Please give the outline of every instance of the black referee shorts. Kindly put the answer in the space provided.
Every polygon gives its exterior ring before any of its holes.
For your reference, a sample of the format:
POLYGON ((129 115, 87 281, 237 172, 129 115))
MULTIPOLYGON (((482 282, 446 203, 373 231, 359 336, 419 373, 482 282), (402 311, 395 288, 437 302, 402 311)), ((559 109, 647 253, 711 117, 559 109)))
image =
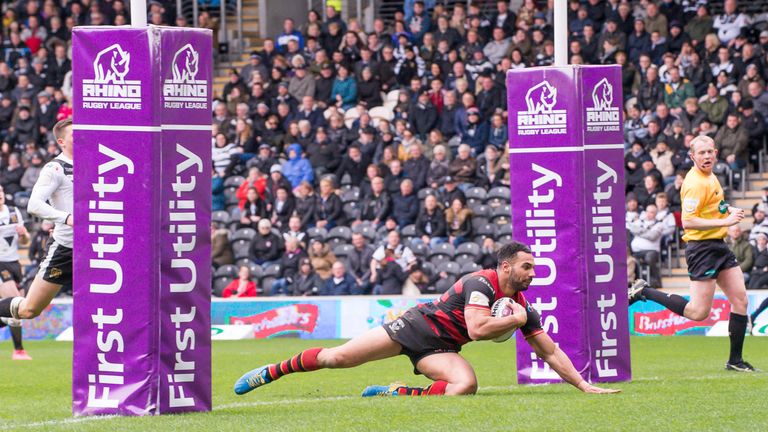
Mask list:
POLYGON ((72 249, 58 244, 55 240, 49 243, 48 251, 45 258, 41 263, 38 272, 42 279, 53 284, 64 285, 68 285, 72 283, 72 269, 73 265, 72 258, 72 249))
POLYGON ((0 283, 12 281, 19 284, 23 278, 21 268, 19 261, 13 261, 9 262, 0 262, 0 283))
POLYGON ((413 365, 415 374, 421 374, 416 367, 417 363, 423 358, 433 354, 444 353, 448 352, 453 353, 457 353, 461 350, 461 346, 455 346, 447 344, 437 335, 434 332, 417 309, 413 308, 405 312, 401 317, 383 325, 384 328, 392 340, 400 344, 402 348, 401 354, 405 355, 409 358, 413 365))
POLYGON ((688 240, 685 252, 689 276, 692 281, 700 281, 716 279, 719 273, 722 271, 739 265, 735 256, 722 239, 713 240, 688 240))

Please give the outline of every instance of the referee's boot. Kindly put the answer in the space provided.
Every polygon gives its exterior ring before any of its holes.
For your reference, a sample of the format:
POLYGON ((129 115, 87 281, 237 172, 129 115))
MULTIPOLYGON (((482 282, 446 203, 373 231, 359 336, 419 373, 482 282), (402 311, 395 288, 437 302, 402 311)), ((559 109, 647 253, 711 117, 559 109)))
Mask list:
POLYGON ((628 300, 629 306, 638 301, 646 301, 646 298, 643 294, 643 290, 650 286, 645 280, 641 279, 636 279, 633 283, 628 290, 628 300))
POLYGON ((762 372, 761 370, 756 368, 747 362, 743 360, 733 363, 729 362, 726 363, 725 368, 727 371, 744 372, 749 373, 758 372, 762 372))

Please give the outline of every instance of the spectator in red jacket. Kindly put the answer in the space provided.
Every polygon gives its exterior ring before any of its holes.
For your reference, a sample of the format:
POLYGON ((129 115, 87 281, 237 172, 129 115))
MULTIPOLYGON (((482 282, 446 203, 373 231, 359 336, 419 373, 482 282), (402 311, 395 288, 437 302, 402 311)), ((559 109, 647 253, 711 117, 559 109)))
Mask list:
POLYGON ((251 279, 251 273, 249 267, 245 266, 241 266, 238 274, 238 278, 234 280, 223 290, 222 295, 223 298, 236 297, 257 297, 256 284, 251 279))

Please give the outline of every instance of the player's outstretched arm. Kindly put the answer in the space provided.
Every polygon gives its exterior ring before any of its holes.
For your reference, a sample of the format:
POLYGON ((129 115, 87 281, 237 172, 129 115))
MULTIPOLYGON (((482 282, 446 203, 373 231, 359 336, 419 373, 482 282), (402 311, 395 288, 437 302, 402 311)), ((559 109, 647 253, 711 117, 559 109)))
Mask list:
POLYGON ((586 393, 620 393, 619 389, 606 389, 594 386, 590 384, 581 377, 566 354, 557 346, 548 334, 542 332, 528 339, 528 342, 538 356, 548 363, 548 364, 562 379, 586 393))

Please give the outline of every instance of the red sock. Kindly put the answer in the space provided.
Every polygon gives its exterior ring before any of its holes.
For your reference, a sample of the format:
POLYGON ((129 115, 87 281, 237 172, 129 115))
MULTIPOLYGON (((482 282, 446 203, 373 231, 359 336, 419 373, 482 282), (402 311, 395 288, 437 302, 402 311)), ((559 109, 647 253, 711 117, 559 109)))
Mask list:
POLYGON ((423 396, 444 395, 447 384, 447 381, 435 381, 433 384, 424 388, 420 387, 411 387, 403 386, 396 389, 398 395, 411 396, 423 396))
POLYGON ((317 361, 318 353, 324 348, 310 348, 296 355, 289 359, 276 364, 270 365, 268 370, 270 375, 273 380, 280 378, 284 375, 296 372, 304 372, 316 370, 320 368, 317 361))

